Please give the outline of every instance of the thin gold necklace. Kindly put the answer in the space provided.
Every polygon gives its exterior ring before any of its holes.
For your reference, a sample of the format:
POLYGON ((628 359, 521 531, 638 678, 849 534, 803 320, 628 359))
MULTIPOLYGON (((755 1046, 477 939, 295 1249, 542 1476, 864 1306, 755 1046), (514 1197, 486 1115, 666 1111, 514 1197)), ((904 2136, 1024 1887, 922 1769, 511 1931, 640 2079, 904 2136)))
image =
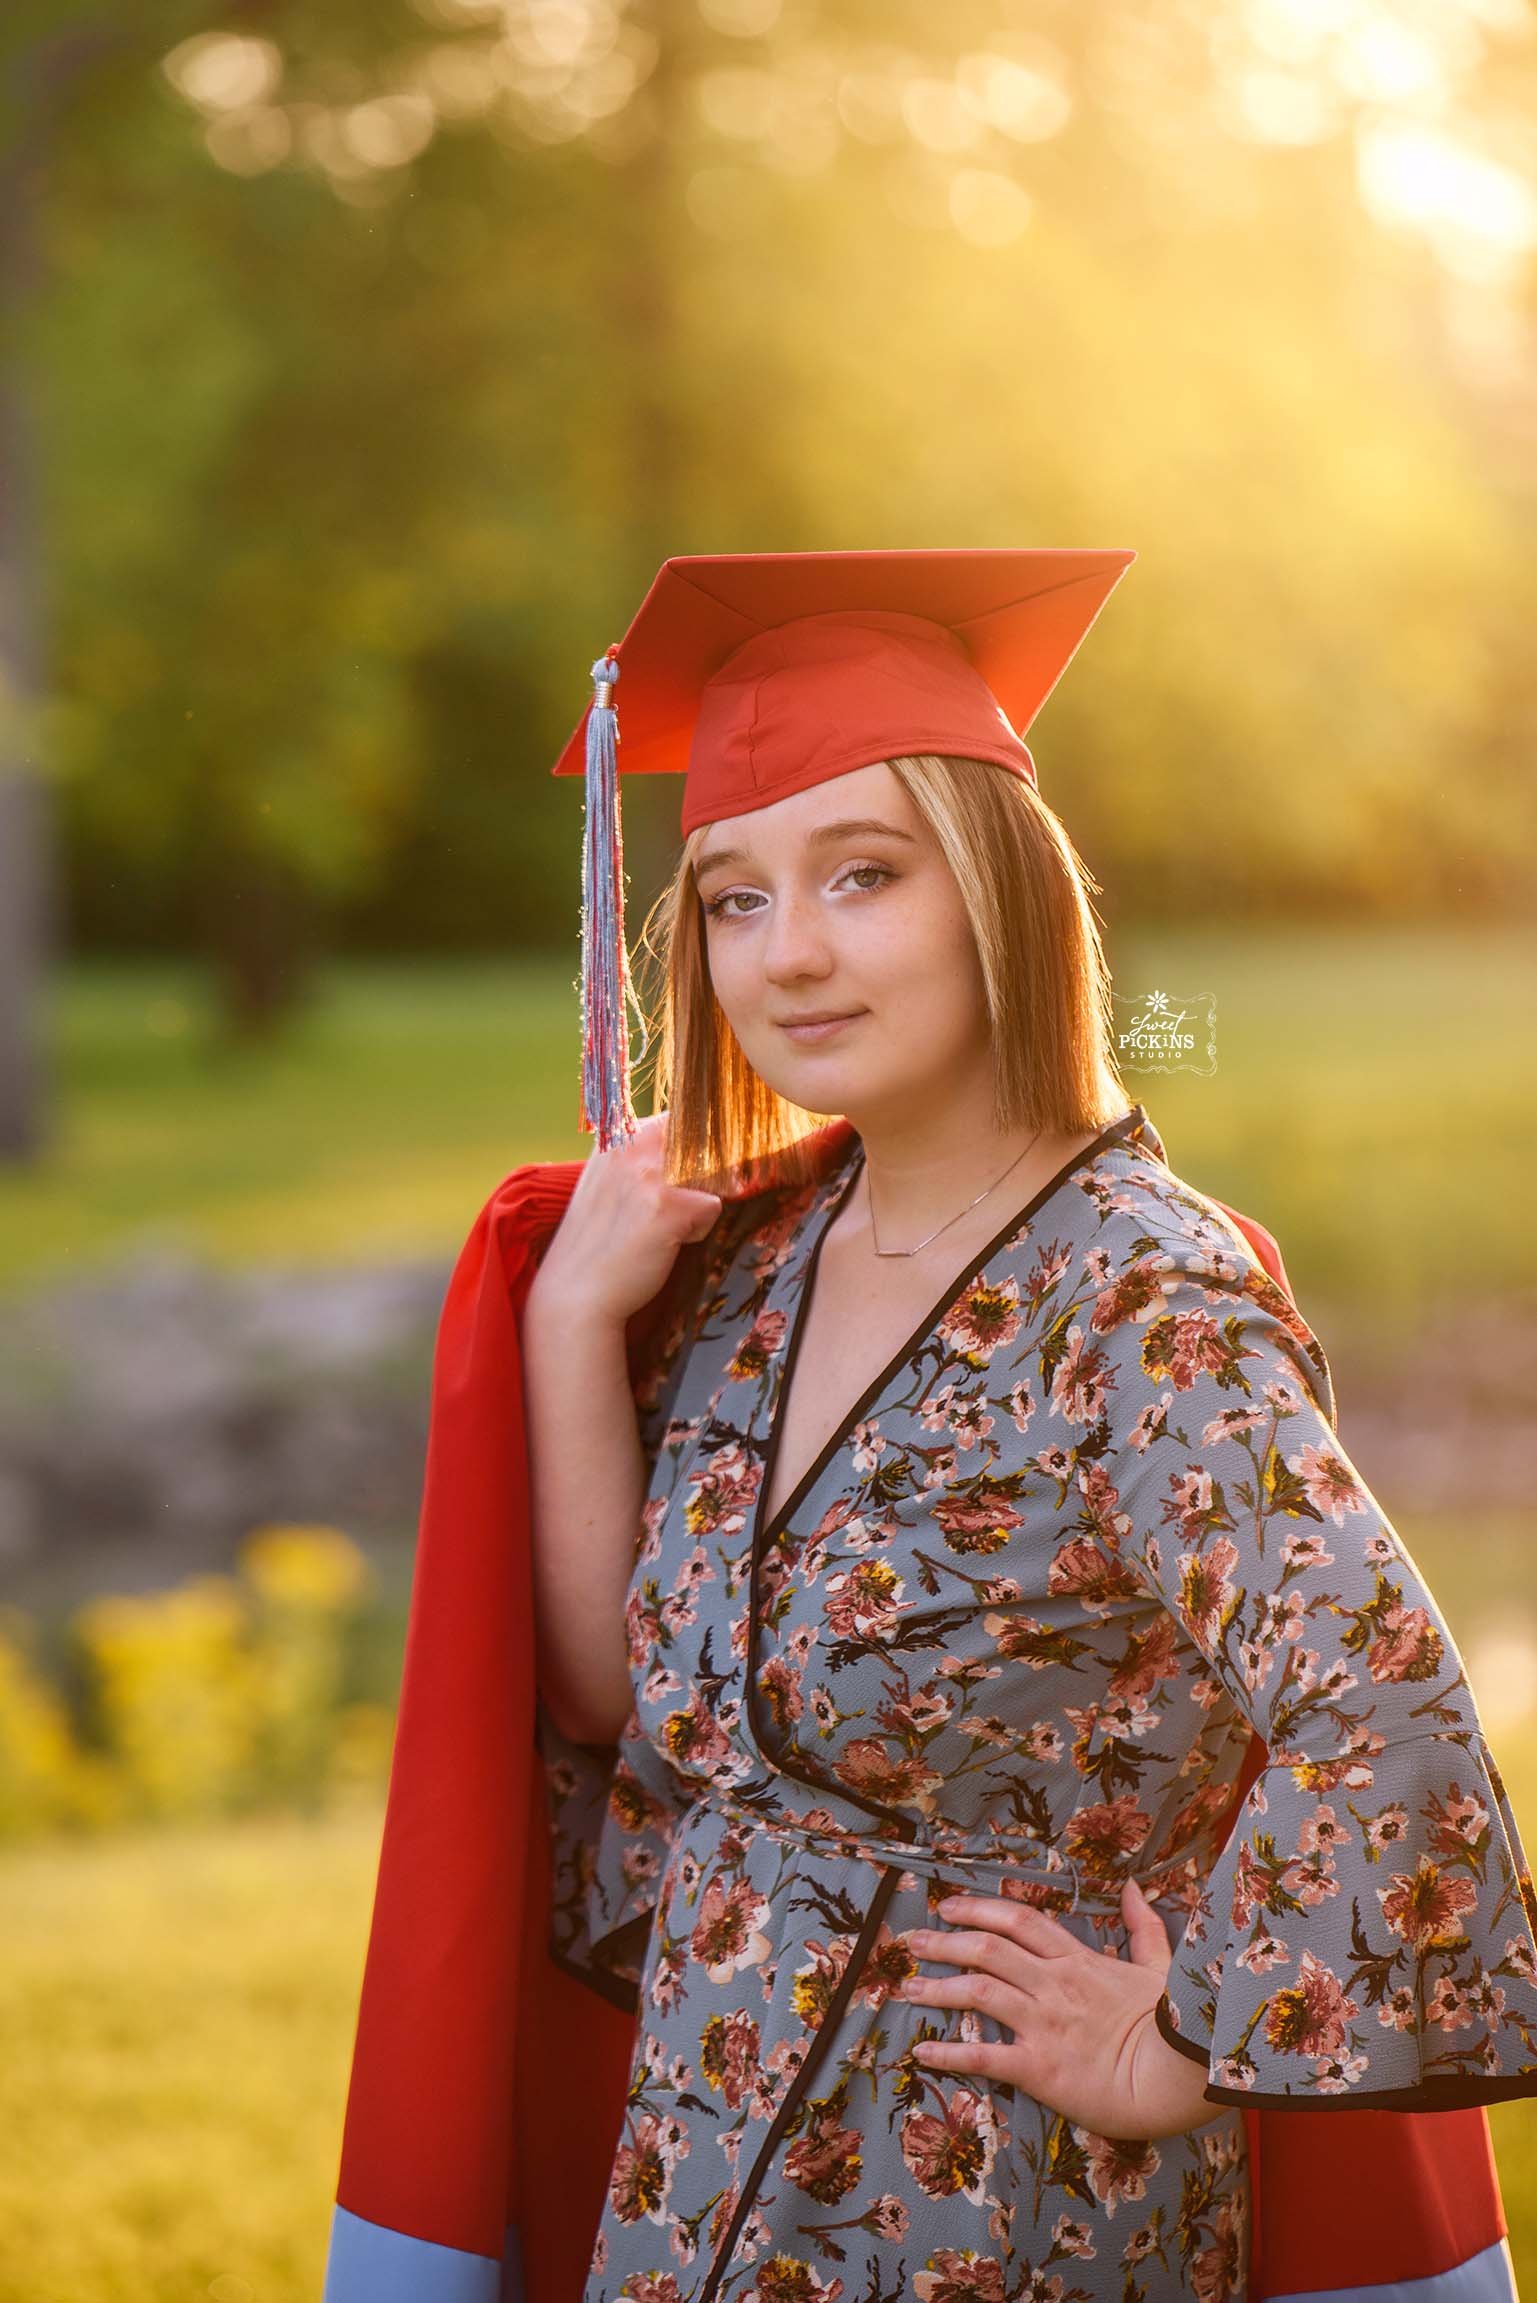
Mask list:
POLYGON ((958 1221, 1001 1183, 1014 1170, 1033 1147, 1041 1132, 1039 1128, 1030 1142, 999 1176, 962 1209, 913 1247, 905 1249, 883 1249, 879 1242, 870 1188, 868 1155, 865 1161, 866 1195, 873 1243, 877 1256, 904 1257, 914 1255, 958 1221))

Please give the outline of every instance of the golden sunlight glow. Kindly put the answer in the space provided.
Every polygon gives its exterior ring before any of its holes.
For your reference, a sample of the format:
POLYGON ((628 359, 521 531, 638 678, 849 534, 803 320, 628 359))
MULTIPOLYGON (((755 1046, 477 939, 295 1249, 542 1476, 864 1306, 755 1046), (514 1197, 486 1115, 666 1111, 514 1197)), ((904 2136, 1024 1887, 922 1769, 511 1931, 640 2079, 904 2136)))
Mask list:
POLYGON ((967 104, 990 126, 1020 142, 1040 142, 1062 131, 1071 116, 1072 102, 1055 51, 1037 42, 1035 60, 1026 63, 1014 56, 983 52, 962 55, 956 67, 956 81, 967 104))
POLYGON ((270 98, 282 76, 284 57, 276 45, 268 40, 222 33, 211 33, 194 36, 178 44, 163 57, 161 67, 167 78, 190 103, 210 113, 240 110, 270 98))
POLYGON ((1028 193, 1010 177, 997 171, 962 169, 952 179, 950 189, 950 216, 956 230, 966 240, 979 247, 1001 247, 1013 242, 1029 227, 1034 205, 1028 193))
POLYGON ((1501 280, 1523 265, 1537 245, 1537 196, 1519 175, 1434 129, 1387 123, 1362 131, 1357 165, 1362 198, 1370 212, 1385 224, 1419 228, 1449 268, 1471 279, 1501 280))

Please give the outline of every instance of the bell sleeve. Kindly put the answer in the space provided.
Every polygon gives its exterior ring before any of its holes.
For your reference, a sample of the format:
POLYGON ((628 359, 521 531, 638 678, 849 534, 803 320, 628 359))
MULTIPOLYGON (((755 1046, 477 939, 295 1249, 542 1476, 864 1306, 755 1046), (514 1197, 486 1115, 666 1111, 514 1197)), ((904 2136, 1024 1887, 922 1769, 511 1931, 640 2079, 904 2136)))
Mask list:
MULTIPOLYGON (((633 1708, 616 1743, 582 1744, 560 1732, 541 1700, 536 1713, 536 1737, 543 1764, 551 1862, 549 1955, 564 1970, 617 2005, 635 2012, 663 1874, 671 1852, 680 1807, 678 1782, 646 1739, 633 1708)), ((667 1458, 672 1416, 702 1298, 730 1227, 721 1224, 707 1249, 694 1242, 681 1249, 666 1287, 630 1324, 628 1366, 642 1452, 650 1476, 667 1458)))
POLYGON ((1261 1267, 1234 1251, 1183 1241, 1142 1255, 1103 1288, 1080 1344, 1096 1386, 1103 1454, 1079 1448, 1080 1478, 1097 1535, 1200 1652, 1210 1676, 1202 1700, 1237 1706, 1267 1750, 1177 1945, 1155 2021, 1168 2044, 1207 2067, 1209 2100, 1247 2104, 1435 2110, 1537 2093, 1537 1908, 1528 1859, 1454 1639, 1415 1562, 1339 1443, 1328 1361, 1291 1299, 1261 1267))
POLYGON ((551 1875, 549 1954, 563 1969, 619 2006, 634 2011, 661 1880, 670 1852, 678 1807, 645 1779, 655 1764, 632 1713, 617 1745, 582 1745, 563 1735, 540 1706, 537 1733, 544 1766, 550 1827, 551 1875))

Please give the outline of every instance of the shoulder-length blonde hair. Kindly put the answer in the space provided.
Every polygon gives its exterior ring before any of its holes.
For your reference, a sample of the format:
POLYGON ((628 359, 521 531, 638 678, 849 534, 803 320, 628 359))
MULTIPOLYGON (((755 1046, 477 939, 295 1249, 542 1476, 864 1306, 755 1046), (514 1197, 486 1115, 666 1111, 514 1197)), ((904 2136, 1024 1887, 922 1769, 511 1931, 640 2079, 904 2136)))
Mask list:
MULTIPOLYGON (((973 927, 996 1049, 995 1112, 999 1128, 1076 1134, 1108 1125, 1127 1105, 1114 1060, 1109 970, 1089 896, 1102 891, 1083 865, 1062 822, 1032 784, 993 763, 924 753, 893 758, 888 764, 931 828, 958 885, 973 927)), ((831 1115, 814 1115, 779 1095, 750 1065, 714 996, 694 862, 710 827, 700 826, 686 838, 675 874, 647 917, 639 948, 661 977, 660 996, 650 1020, 655 1109, 669 1112, 667 1175, 672 1182, 718 1191, 761 1161, 787 1184, 809 1180, 817 1163, 807 1144, 831 1115)))

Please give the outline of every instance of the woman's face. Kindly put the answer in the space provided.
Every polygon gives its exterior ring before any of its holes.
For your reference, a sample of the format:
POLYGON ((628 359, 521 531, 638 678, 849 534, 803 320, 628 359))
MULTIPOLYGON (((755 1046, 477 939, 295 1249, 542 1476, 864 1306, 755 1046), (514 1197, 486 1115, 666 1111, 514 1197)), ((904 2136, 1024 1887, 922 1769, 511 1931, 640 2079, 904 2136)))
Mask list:
POLYGON ((885 1115, 898 1122, 914 1097, 954 1092, 963 1080, 991 1079, 991 1054, 981 969, 960 893, 933 834, 889 766, 879 763, 854 770, 768 806, 711 824, 701 841, 695 879, 705 910, 708 961, 715 994, 752 1068, 775 1090, 810 1112, 847 1115, 858 1129, 885 1115), (824 1028, 795 1026, 803 1019, 830 1015, 849 1019, 824 1028))

